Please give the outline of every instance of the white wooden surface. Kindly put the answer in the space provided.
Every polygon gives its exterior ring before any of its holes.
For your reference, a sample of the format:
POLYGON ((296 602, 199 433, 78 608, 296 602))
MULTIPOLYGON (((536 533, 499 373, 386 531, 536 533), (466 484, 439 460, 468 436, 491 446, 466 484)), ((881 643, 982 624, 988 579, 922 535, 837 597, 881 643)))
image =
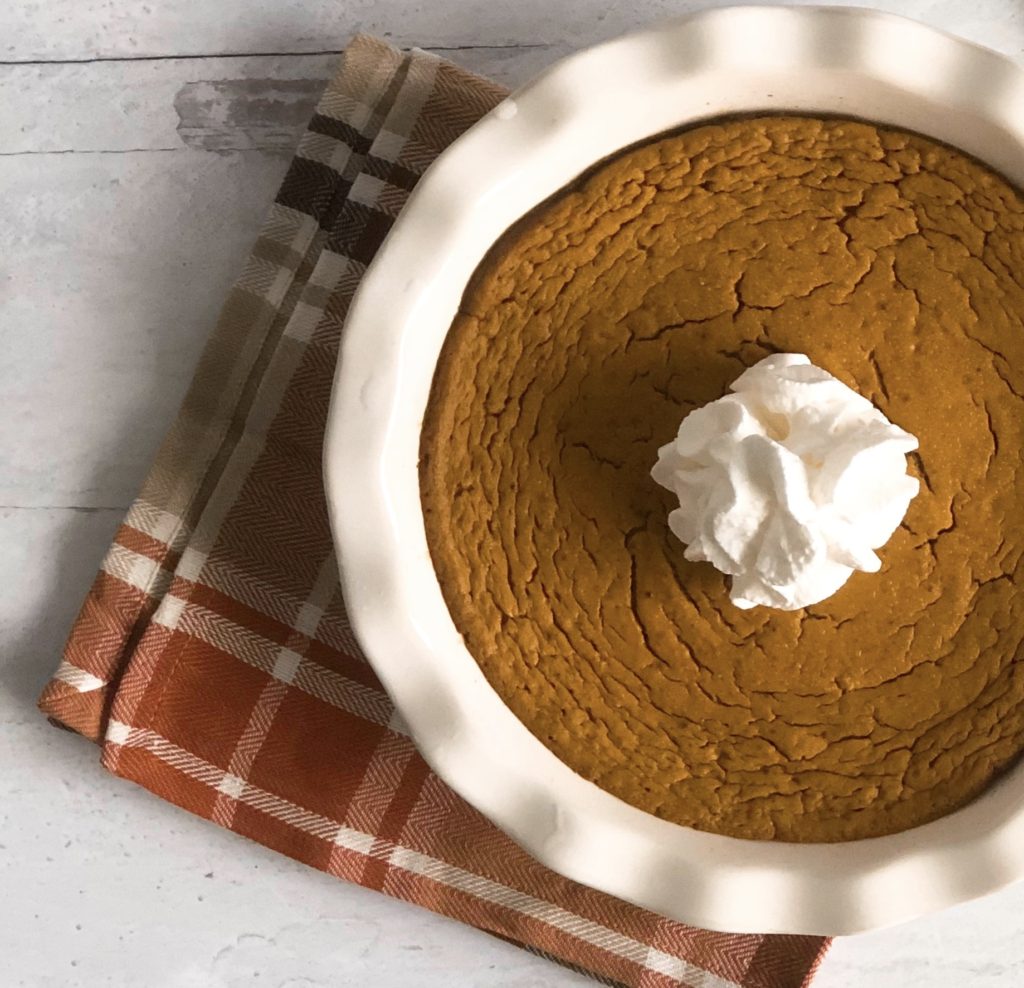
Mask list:
MULTIPOLYGON (((176 0, 10 0, 0 8, 0 558, 4 564, 0 622, 0 986, 153 988, 373 986, 564 986, 589 982, 483 934, 314 872, 185 814, 100 771, 90 745, 46 726, 32 706, 103 551, 180 399, 198 352, 287 164, 296 134, 346 40, 357 29, 430 48, 512 85, 569 50, 698 4, 668 0, 517 0, 176 0)), ((1014 988, 1024 983, 1024 888, 1020 887, 897 929, 837 942, 819 975, 820 988, 1014 988)), ((1024 59, 1024 6, 1020 0, 890 0, 877 6, 909 14, 1024 59)))

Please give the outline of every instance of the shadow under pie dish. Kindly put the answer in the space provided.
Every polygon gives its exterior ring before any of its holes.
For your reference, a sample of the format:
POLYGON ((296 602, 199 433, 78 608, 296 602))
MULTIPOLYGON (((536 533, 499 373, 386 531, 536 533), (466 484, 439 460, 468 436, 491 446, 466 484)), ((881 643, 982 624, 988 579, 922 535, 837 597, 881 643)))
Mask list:
POLYGON ((959 811, 1017 752, 1011 541, 1000 544, 1001 522, 1013 518, 1020 137, 1007 128, 1003 105, 1020 72, 988 54, 906 22, 858 11, 718 11, 577 57, 515 98, 459 143, 507 150, 527 133, 537 146, 512 156, 472 199, 472 156, 457 144, 422 183, 454 228, 442 272, 418 256, 401 223, 378 266, 423 277, 393 320, 396 347, 359 351, 360 307, 380 316, 371 277, 353 308, 331 431, 346 429, 348 469, 361 458, 372 485, 387 481, 380 529, 393 542, 402 573, 387 588, 361 574, 380 566, 381 551, 339 525, 339 497, 331 504, 356 633, 440 774, 547 863, 568 875, 690 922, 727 929, 844 932, 906 917, 1009 881, 1017 861, 1005 849, 1019 824, 1014 772, 959 811), (805 614, 729 607, 725 580, 709 566, 685 562, 665 526, 671 499, 648 476, 657 452, 689 408, 718 398, 743 368, 776 349, 808 354, 922 440, 912 469, 923 482, 903 525, 883 549, 884 571, 859 575, 805 614), (910 42, 948 73, 952 54, 978 60, 990 85, 984 98, 922 70, 912 82, 899 67, 863 66, 864 51, 896 51, 910 42), (665 78, 637 80, 600 134, 583 96, 618 58, 661 57, 665 78), (790 43, 783 64, 756 51, 752 17, 790 43), (851 85, 850 65, 824 67, 817 46, 842 38, 861 80, 851 85), (416 642, 416 670, 391 671, 384 651, 416 642), (453 206, 456 187, 487 214, 464 219, 453 206), (625 121, 623 106, 653 93, 651 111, 625 121), (743 54, 716 66, 728 43, 743 54), (560 104, 561 123, 540 127, 560 104))

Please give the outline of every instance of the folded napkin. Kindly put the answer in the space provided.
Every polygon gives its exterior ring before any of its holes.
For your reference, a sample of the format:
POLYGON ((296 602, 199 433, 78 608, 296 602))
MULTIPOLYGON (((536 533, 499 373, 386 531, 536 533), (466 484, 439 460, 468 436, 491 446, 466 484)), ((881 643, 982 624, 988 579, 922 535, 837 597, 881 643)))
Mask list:
POLYGON ((101 744, 103 766, 184 808, 329 873, 452 916, 616 985, 778 988, 807 984, 828 944, 818 937, 728 935, 691 928, 561 878, 537 863, 445 786, 421 759, 353 637, 341 598, 321 482, 321 444, 342 324, 356 285, 420 175, 441 150, 504 96, 502 89, 424 52, 402 53, 373 38, 357 38, 321 99, 239 281, 230 294, 181 409, 134 504, 120 528, 70 635, 63 660, 39 702, 51 719, 101 744))

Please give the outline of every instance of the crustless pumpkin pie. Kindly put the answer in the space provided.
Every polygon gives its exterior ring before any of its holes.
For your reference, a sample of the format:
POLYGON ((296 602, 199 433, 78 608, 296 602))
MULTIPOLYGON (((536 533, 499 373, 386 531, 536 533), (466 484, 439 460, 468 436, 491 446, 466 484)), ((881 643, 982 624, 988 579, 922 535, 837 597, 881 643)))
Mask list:
POLYGON ((518 223, 488 254, 465 295, 439 360, 422 434, 420 480, 428 543, 450 615, 489 682, 528 729, 576 772, 637 807, 680 824, 737 837, 819 842, 871 837, 919 825, 965 804, 1012 762, 1024 745, 1024 598, 1018 589, 1024 540, 1024 201, 1006 181, 967 155, 917 135, 850 120, 771 116, 712 122, 628 150, 601 164, 518 223), (773 352, 804 353, 920 440, 909 466, 922 485, 901 526, 881 551, 881 573, 856 573, 834 596, 800 611, 739 610, 728 599, 726 578, 706 563, 690 563, 666 523, 673 496, 651 480, 650 469, 686 413, 722 396, 741 371, 773 352))

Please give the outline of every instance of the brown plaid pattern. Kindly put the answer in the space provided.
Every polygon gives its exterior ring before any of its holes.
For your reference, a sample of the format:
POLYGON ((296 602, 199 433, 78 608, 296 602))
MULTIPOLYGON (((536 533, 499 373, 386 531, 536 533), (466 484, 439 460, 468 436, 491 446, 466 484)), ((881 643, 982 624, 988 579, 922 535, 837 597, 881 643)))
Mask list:
POLYGON ((499 88, 423 52, 401 53, 378 41, 360 37, 347 50, 342 68, 323 96, 266 222, 208 344, 183 407, 101 567, 40 707, 54 719, 100 743, 106 768, 191 811, 330 873, 452 916, 592 974, 606 983, 639 986, 691 985, 706 988, 788 988, 808 982, 827 945, 820 937, 727 935, 689 928, 563 879, 538 864, 448 789, 424 764, 353 638, 339 590, 321 483, 321 443, 342 323, 356 285, 420 174, 440 151, 505 95, 499 88))

